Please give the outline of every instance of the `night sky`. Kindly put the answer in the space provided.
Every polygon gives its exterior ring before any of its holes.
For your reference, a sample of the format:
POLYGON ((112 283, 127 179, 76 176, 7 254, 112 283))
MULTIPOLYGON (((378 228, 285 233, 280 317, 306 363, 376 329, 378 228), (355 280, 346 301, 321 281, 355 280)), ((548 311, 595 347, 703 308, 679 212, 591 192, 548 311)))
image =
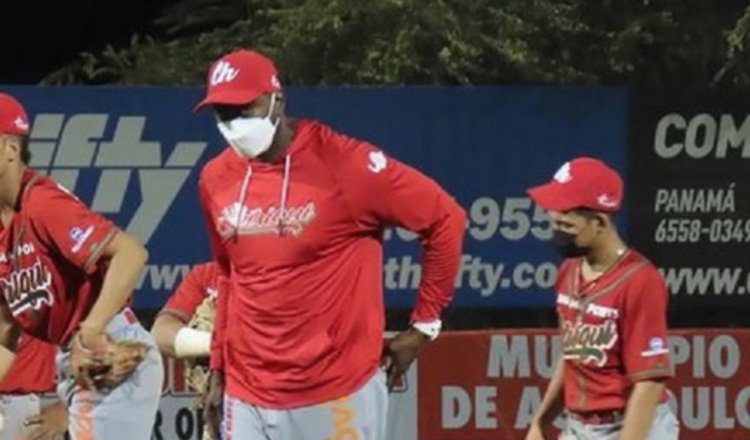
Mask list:
POLYGON ((133 33, 144 33, 152 30, 151 22, 158 17, 164 6, 176 0, 129 0, 117 2, 97 0, 1 0, 0 5, 0 84, 35 84, 48 73, 76 59, 81 52, 99 53, 108 43, 120 48, 127 45, 133 33))

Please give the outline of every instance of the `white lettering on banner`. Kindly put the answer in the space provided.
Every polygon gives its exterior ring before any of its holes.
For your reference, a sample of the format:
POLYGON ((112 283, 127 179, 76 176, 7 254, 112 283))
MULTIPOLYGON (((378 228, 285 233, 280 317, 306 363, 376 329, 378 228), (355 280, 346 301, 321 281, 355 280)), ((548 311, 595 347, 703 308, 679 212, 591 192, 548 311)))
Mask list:
MULTIPOLYGON (((552 238, 551 223, 547 214, 528 197, 516 197, 496 198, 482 195, 472 202, 468 211, 469 217, 466 224, 467 238, 482 242, 490 240, 520 241, 524 239, 532 239, 538 247, 538 241, 546 241, 552 238)), ((463 254, 455 285, 456 289, 476 291, 481 298, 501 294, 508 289, 517 293, 527 291, 535 293, 552 288, 555 282, 558 270, 557 263, 549 261, 534 262, 530 261, 502 262, 490 255, 481 255, 463 254)), ((384 264, 384 282, 386 289, 393 291, 417 289, 421 280, 422 268, 418 256, 419 249, 415 246, 413 255, 400 255, 387 258, 384 264)), ((384 231, 383 238, 385 242, 398 241, 416 246, 418 235, 401 228, 389 228, 384 231)), ((553 252, 543 252, 544 258, 553 258, 553 252)))
POLYGON ((196 440, 200 439, 199 433, 203 431, 204 422, 201 411, 195 408, 196 397, 192 395, 188 397, 181 397, 170 395, 164 395, 161 401, 160 406, 154 426, 153 439, 166 440, 196 440))
POLYGON ((732 157, 750 158, 750 115, 746 115, 739 126, 733 115, 729 114, 714 115, 706 113, 702 113, 694 116, 688 120, 682 115, 675 113, 671 113, 664 116, 658 121, 654 137, 654 152, 663 159, 672 159, 682 155, 695 159, 713 157, 722 159, 729 157, 729 148, 741 150, 738 154, 733 154, 732 157))
POLYGON ((151 264, 147 264, 145 269, 141 274, 140 278, 135 288, 139 290, 146 287, 152 290, 172 290, 178 286, 193 267, 187 264, 179 264, 175 265, 165 264, 161 265, 151 264))
MULTIPOLYGON (((471 203, 468 212, 469 217, 466 225, 467 237, 481 242, 498 238, 510 241, 518 241, 530 236, 537 240, 545 241, 552 239, 552 229, 550 220, 547 214, 528 197, 507 197, 502 199, 486 196, 480 196, 471 203)), ((387 228, 384 234, 384 240, 389 241, 398 238, 402 241, 409 242, 416 240, 417 235, 401 228, 387 228)))
POLYGON ((654 213, 730 213, 735 212, 736 207, 735 196, 735 184, 734 181, 724 188, 657 188, 654 207, 654 213))
MULTIPOLYGON (((540 387, 532 386, 526 386, 522 391, 514 424, 514 429, 524 430, 528 428, 534 417, 537 409, 541 403, 542 395, 542 390, 540 387)), ((562 416, 556 418, 555 422, 553 424, 557 429, 562 429, 564 425, 564 420, 562 416)))
POLYGON ((534 363, 533 373, 546 379, 551 377, 562 349, 561 336, 535 335, 532 340, 528 335, 511 335, 500 334, 491 336, 487 364, 487 378, 528 378, 532 376, 530 349, 529 345, 533 340, 534 363))
POLYGON ((207 142, 185 141, 177 142, 169 157, 163 158, 163 147, 160 142, 143 140, 146 116, 122 116, 111 120, 109 114, 76 114, 68 116, 60 113, 40 113, 34 120, 29 145, 32 155, 31 166, 39 171, 55 178, 64 186, 75 192, 81 171, 91 167, 101 171, 90 207, 95 211, 106 214, 120 213, 126 199, 139 202, 125 229, 146 244, 165 216, 207 146, 207 142), (139 194, 128 190, 132 181, 138 182, 139 194), (112 130, 111 136, 106 136, 108 127, 112 130))
MULTIPOLYGON (((455 286, 459 289, 466 287, 477 291, 485 297, 497 294, 506 289, 528 290, 533 289, 548 289, 554 286, 558 268, 554 263, 546 262, 535 265, 529 262, 521 262, 510 268, 502 263, 496 264, 485 262, 479 257, 464 254, 455 286)), ((384 264, 384 281, 386 289, 397 290, 417 289, 421 280, 422 266, 414 257, 406 256, 388 258, 384 264)), ((193 266, 188 264, 148 264, 142 274, 137 285, 137 289, 148 288, 155 290, 171 290, 181 282, 193 266)))
MULTIPOLYGON (((496 346, 492 355, 477 352, 477 358, 466 357, 462 363, 441 366, 449 371, 447 375, 435 374, 434 362, 425 370, 416 365, 409 370, 405 393, 390 393, 387 439, 417 440, 417 426, 426 430, 422 437, 462 439, 475 438, 523 438, 543 395, 551 371, 541 378, 538 358, 543 355, 551 358, 541 363, 554 365, 559 358, 559 338, 552 330, 534 334, 523 330, 479 333, 463 336, 448 346, 479 347, 474 339, 490 339, 496 346), (506 368, 496 356, 515 356, 506 368), (481 359, 486 356, 488 362, 485 376, 481 359), (429 418, 426 427, 420 416, 429 418), (417 401, 417 393, 426 400, 417 401), (551 346, 558 347, 551 356, 551 346)), ((730 439, 745 438, 737 433, 750 428, 750 381, 745 368, 740 368, 742 345, 748 342, 747 334, 692 331, 670 336, 669 340, 678 369, 678 376, 669 382, 670 402, 681 422, 683 439, 730 439)), ((154 438, 160 440, 197 439, 197 427, 202 423, 199 412, 192 409, 193 396, 181 393, 184 383, 179 368, 172 369, 168 366, 165 393, 160 410, 161 417, 154 438)), ((428 350, 439 350, 442 342, 438 341, 419 358, 434 357, 428 350)), ((558 418, 554 424, 559 430, 563 425, 563 418, 558 418)), ((445 334, 445 338, 457 336, 445 334)), ((491 344, 486 350, 493 351, 491 344)))
MULTIPOLYGON (((729 334, 721 334, 708 338, 700 334, 689 337, 674 335, 668 339, 675 367, 688 368, 690 372, 679 377, 703 380, 714 378, 714 385, 698 386, 671 386, 670 403, 686 428, 695 431, 705 429, 727 430, 737 427, 750 428, 750 384, 730 396, 727 386, 718 385, 717 379, 730 383, 740 371, 741 348, 736 338, 729 334)), ((487 367, 487 379, 528 379, 541 376, 548 380, 560 354, 559 338, 539 335, 530 336, 521 334, 515 335, 498 334, 491 337, 487 367), (533 351, 536 372, 531 371, 531 355, 533 351), (550 360, 544 359, 546 353, 554 353, 550 360), (549 350, 550 338, 554 347, 549 350)), ((526 429, 541 399, 540 387, 524 387, 517 410, 515 429, 526 429)))
POLYGON ((733 295, 742 296, 750 293, 750 273, 743 268, 721 267, 694 268, 688 267, 673 268, 659 268, 663 276, 670 292, 674 294, 683 293, 687 295, 697 295, 701 296, 710 295, 716 296, 725 295, 733 295))
POLYGON ((734 429, 738 424, 745 428, 750 428, 750 416, 748 405, 750 398, 750 386, 742 388, 733 401, 728 398, 726 387, 698 386, 700 387, 684 387, 674 390, 670 398, 670 405, 677 415, 685 428, 696 431, 709 428, 723 430, 734 429))
MULTIPOLYGON (((468 210, 467 237, 481 242, 498 238, 510 241, 517 241, 531 236, 537 240, 550 240, 552 236, 552 229, 550 220, 547 214, 528 197, 507 197, 503 199, 497 199, 487 196, 481 196, 473 201, 468 210)), ((406 242, 414 241, 418 235, 397 227, 395 231, 389 228, 385 231, 384 240, 389 241, 396 237, 406 242)))
POLYGON ((735 375, 739 369, 741 350, 735 338, 729 335, 720 335, 713 338, 706 351, 706 337, 698 335, 689 339, 679 336, 673 336, 668 340, 673 357, 674 364, 678 365, 692 361, 692 378, 705 378, 707 365, 711 375, 723 379, 728 379, 735 375))
POLYGON ((486 241, 498 235, 507 240, 514 241, 521 240, 530 234, 540 240, 549 240, 552 236, 551 222, 545 212, 528 197, 508 197, 503 200, 499 201, 491 197, 479 197, 470 205, 469 214, 470 224, 468 230, 469 236, 478 241, 486 241))
MULTIPOLYGON (((497 294, 502 290, 511 289, 523 290, 536 289, 548 289, 554 286, 557 275, 558 267, 554 263, 546 262, 536 264, 529 262, 520 262, 511 267, 503 263, 487 262, 478 256, 463 254, 455 285, 458 290, 466 287, 479 292, 481 296, 486 297, 497 294)), ((390 290, 417 289, 421 280, 422 270, 421 264, 411 256, 389 257, 384 264, 384 279, 385 287, 390 290)))
MULTIPOLYGON (((499 425, 498 416, 498 409, 499 387, 491 386, 475 386, 472 394, 464 388, 459 386, 442 386, 441 391, 441 425, 442 429, 458 430, 467 428, 476 429, 497 429, 499 425)), ((541 401, 541 388, 534 386, 525 386, 522 391, 513 425, 514 429, 526 429, 532 420, 541 401)), ((560 429, 564 422, 561 416, 554 421, 554 426, 560 429)), ((499 409, 505 411, 508 407, 499 409)))
POLYGON ((458 429, 462 428, 468 424, 473 413, 475 427, 483 429, 493 429, 497 428, 497 420, 494 415, 497 409, 496 401, 497 393, 497 388, 493 386, 479 386, 474 388, 474 392, 471 396, 466 390, 461 387, 453 386, 444 386, 442 389, 442 427, 449 429, 458 429))

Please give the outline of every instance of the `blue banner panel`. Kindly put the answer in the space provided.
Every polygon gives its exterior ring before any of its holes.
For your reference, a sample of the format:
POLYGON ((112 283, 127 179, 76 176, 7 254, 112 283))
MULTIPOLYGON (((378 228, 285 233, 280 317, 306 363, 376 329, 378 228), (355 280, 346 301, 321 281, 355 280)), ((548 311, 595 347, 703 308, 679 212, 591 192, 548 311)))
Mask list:
MULTIPOLYGON (((483 307, 532 307, 553 305, 552 287, 559 261, 547 243, 551 230, 544 215, 525 194, 526 187, 546 181, 567 159, 582 155, 596 156, 625 172, 626 90, 619 88, 571 88, 525 87, 446 88, 428 87, 402 88, 288 88, 287 112, 295 116, 319 119, 348 134, 377 144, 392 156, 410 164, 435 178, 466 208, 470 216, 454 306, 483 307)), ((201 166, 225 147, 210 112, 195 115, 191 108, 201 99, 202 87, 71 87, 67 88, 3 87, 25 104, 32 120, 31 146, 33 167, 51 175, 92 206, 146 243, 151 257, 136 294, 136 308, 159 308, 193 265, 210 258, 196 193, 197 181, 201 166)), ((418 240, 405 230, 387 231, 384 273, 387 307, 408 307, 413 303, 421 272, 418 240)))

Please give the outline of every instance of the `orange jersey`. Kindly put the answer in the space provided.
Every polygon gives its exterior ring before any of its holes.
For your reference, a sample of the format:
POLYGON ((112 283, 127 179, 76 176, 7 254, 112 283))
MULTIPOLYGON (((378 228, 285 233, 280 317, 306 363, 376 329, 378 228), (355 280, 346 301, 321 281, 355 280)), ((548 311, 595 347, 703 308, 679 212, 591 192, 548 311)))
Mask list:
POLYGON ((577 412, 624 409, 635 381, 647 379, 661 380, 673 376, 667 336, 667 308, 668 292, 659 272, 650 262, 637 252, 630 250, 617 264, 592 283, 585 283, 580 275, 582 258, 565 260, 560 271, 557 286, 557 305, 563 336, 565 406, 569 410, 577 412))
POLYGON ((15 360, 9 372, 0 384, 0 394, 27 394, 31 393, 42 394, 55 390, 56 365, 54 360, 58 349, 55 345, 41 341, 26 334, 21 334, 15 360))

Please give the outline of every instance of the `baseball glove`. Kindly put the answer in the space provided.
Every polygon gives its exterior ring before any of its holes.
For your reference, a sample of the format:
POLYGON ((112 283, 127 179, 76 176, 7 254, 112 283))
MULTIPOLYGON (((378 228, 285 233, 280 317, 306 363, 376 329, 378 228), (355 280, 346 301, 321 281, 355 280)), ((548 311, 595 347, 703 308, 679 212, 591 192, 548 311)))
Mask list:
POLYGON ((138 341, 116 341, 108 336, 94 349, 85 348, 81 343, 80 336, 76 335, 70 351, 70 374, 78 385, 85 389, 113 389, 130 377, 147 355, 148 347, 145 343, 138 341))
MULTIPOLYGON (((209 378, 209 371, 207 359, 199 358, 185 358, 185 371, 184 375, 186 383, 198 394, 198 407, 201 407, 206 394, 208 390, 209 378)), ((213 330, 216 308, 215 302, 212 297, 207 296, 196 309, 191 319, 188 324, 190 328, 211 333, 213 330)))

